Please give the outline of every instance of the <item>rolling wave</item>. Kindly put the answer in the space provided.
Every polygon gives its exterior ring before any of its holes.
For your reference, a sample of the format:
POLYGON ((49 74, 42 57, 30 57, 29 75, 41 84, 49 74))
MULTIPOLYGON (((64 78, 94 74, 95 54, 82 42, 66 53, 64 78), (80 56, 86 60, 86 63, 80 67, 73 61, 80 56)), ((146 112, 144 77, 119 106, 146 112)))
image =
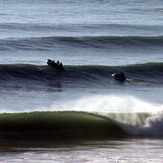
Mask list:
POLYGON ((45 81, 55 81, 70 82, 74 83, 78 81, 82 82, 83 81, 87 81, 87 84, 96 83, 102 84, 102 82, 106 82, 112 81, 112 74, 115 73, 124 72, 128 80, 129 81, 133 81, 139 83, 144 81, 144 83, 149 82, 147 83, 156 84, 163 84, 163 64, 162 62, 158 63, 159 62, 155 63, 149 63, 139 64, 120 66, 103 66, 91 65, 75 66, 71 66, 65 65, 65 71, 61 72, 56 71, 58 70, 53 69, 48 66, 42 66, 27 64, 1 64, 0 67, 0 81, 6 80, 9 81, 14 81, 18 80, 22 83, 22 80, 26 80, 45 81))
POLYGON ((16 39, 1 39, 0 42, 0 50, 45 50, 49 51, 53 49, 57 46, 69 46, 87 48, 104 48, 109 49, 112 47, 131 47, 142 48, 153 47, 157 46, 162 47, 163 43, 163 36, 92 36, 72 37, 67 37, 58 36, 54 37, 36 37, 32 38, 16 39))
POLYGON ((32 140, 44 140, 48 139, 57 140, 91 139, 98 138, 112 138, 125 137, 129 134, 125 131, 110 119, 108 118, 91 113, 82 112, 66 111, 63 112, 42 112, 20 113, 8 113, 0 114, 0 137, 5 139, 32 140))
POLYGON ((0 114, 0 139, 7 139, 16 140, 14 139, 23 140, 61 140, 61 141, 65 140, 94 139, 105 139, 126 138, 130 136, 162 136, 162 113, 157 114, 157 116, 149 113, 110 113, 107 115, 101 115, 89 112, 67 111, 52 112, 46 111, 48 112, 34 112, 12 113, 6 113, 0 114), (131 124, 133 120, 137 121, 137 124, 131 124))

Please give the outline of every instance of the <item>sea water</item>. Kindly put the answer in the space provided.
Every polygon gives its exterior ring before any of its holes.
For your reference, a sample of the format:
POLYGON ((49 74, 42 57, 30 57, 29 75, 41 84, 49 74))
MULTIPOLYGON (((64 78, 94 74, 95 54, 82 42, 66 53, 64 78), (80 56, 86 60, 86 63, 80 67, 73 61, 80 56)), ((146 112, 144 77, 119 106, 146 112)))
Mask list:
POLYGON ((69 0, 53 0, 0 0, 0 105, 0 130, 1 134, 0 159, 1 162, 110 162, 162 162, 163 112, 163 100, 162 102, 163 88, 163 2, 160 0, 139 1, 133 0, 121 0, 117 1, 107 0, 85 0, 81 1, 69 0), (58 60, 63 63, 65 71, 59 72, 51 68, 46 65, 46 59, 58 60), (111 74, 124 72, 127 78, 126 82, 121 83, 113 78, 111 74), (59 134, 57 128, 64 130, 65 125, 69 128, 61 138, 56 140, 56 134, 59 134), (111 131, 111 135, 106 136, 104 131, 106 125, 110 125, 107 130, 107 134, 111 131), (78 130, 81 126, 82 131, 79 135, 78 130), (100 131, 97 126, 103 124, 100 131), (39 141, 35 140, 38 135, 39 141), (118 135, 115 131, 122 133, 118 135), (93 128, 96 123, 97 128, 93 128), (91 118, 89 114, 93 114, 91 118), (77 135, 74 139, 73 135, 77 135), (124 132, 128 134, 127 137, 124 132))

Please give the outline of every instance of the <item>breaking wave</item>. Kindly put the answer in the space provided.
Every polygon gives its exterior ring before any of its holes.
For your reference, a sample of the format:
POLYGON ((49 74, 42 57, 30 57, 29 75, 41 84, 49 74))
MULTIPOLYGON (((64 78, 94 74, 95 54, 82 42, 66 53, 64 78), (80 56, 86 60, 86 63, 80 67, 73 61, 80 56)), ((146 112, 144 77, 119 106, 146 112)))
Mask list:
POLYGON ((155 114, 154 115, 147 118, 146 120, 146 124, 142 126, 141 126, 135 131, 135 135, 142 136, 163 136, 163 111, 159 112, 155 114))
POLYGON ((93 139, 113 139, 118 138, 122 139, 124 138, 128 138, 132 136, 149 136, 147 137, 156 136, 163 136, 163 130, 162 126, 163 120, 162 112, 156 116, 152 117, 152 113, 111 113, 107 115, 101 115, 97 113, 86 112, 72 111, 61 111, 57 112, 55 111, 51 112, 47 111, 45 112, 35 112, 13 113, 6 113, 0 114, 0 139, 23 140, 48 140, 46 139, 53 140, 69 140, 88 139, 92 140, 93 139), (133 120, 133 116, 138 123, 134 125, 129 124, 125 123, 124 119, 128 120, 128 122, 133 120), (141 123, 139 122, 141 118, 141 123))

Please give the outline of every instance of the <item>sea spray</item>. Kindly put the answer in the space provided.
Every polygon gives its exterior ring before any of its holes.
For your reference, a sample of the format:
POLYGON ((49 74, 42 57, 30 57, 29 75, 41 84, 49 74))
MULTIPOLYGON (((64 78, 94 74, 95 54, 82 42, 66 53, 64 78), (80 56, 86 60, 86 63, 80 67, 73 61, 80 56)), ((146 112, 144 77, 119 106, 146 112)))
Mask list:
POLYGON ((67 103, 62 106, 60 106, 60 110, 64 110, 83 111, 97 113, 95 114, 101 115, 113 120, 115 124, 116 124, 122 128, 128 133, 132 135, 138 135, 143 132, 146 133, 145 131, 148 130, 147 134, 149 135, 149 132, 154 129, 159 130, 155 132, 151 131, 156 135, 160 135, 162 133, 160 133, 163 129, 161 129, 161 125, 163 122, 163 111, 161 116, 159 113, 159 118, 151 118, 152 114, 163 110, 163 106, 162 105, 158 105, 147 102, 141 100, 131 96, 113 95, 95 95, 97 96, 93 96, 79 99, 76 101, 71 102, 67 103), (147 122, 148 126, 144 126, 147 122), (160 123, 160 121, 161 117, 162 119, 160 123), (144 127, 139 127, 142 126, 144 127))
POLYGON ((146 121, 146 125, 141 126, 135 131, 135 135, 144 136, 163 136, 163 111, 162 111, 158 112, 159 113, 153 115, 153 116, 147 118, 146 121))
POLYGON ((132 96, 123 96, 119 94, 120 95, 97 95, 84 97, 77 100, 67 101, 60 103, 52 104, 50 107, 46 108, 39 108, 34 110, 37 111, 71 111, 86 112, 93 113, 97 115, 104 116, 107 120, 107 118, 112 120, 116 124, 132 135, 134 135, 137 128, 146 124, 146 120, 149 116, 150 118, 154 112, 157 112, 163 110, 163 106, 162 105, 158 105, 143 101, 132 96))
POLYGON ((108 113, 128 113, 147 112, 157 112, 163 110, 163 106, 162 105, 158 105, 147 102, 144 101, 139 99, 132 96, 124 95, 123 94, 113 95, 109 94, 111 95, 96 95, 83 97, 76 100, 63 103, 58 106, 59 105, 52 105, 50 109, 55 108, 55 109, 59 108, 59 110, 64 110, 83 111, 95 112, 108 113))

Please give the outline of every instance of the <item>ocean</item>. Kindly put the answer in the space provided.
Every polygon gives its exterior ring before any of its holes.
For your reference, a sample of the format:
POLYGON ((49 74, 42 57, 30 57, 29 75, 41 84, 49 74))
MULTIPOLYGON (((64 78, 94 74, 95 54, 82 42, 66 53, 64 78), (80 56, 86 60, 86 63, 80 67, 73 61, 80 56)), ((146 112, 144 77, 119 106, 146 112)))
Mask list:
POLYGON ((163 92, 163 1, 159 0, 120 0, 116 1, 110 0, 34 0, 1 0, 0 3, 0 162, 56 162, 62 163, 77 162, 81 163, 88 162, 100 163, 111 162, 148 162, 159 163, 163 162, 162 150, 163 148, 163 99, 162 101, 163 92), (60 71, 45 64, 47 59, 63 62, 64 71, 60 71), (125 73, 126 81, 122 83, 113 78, 112 74, 121 72, 125 73))

